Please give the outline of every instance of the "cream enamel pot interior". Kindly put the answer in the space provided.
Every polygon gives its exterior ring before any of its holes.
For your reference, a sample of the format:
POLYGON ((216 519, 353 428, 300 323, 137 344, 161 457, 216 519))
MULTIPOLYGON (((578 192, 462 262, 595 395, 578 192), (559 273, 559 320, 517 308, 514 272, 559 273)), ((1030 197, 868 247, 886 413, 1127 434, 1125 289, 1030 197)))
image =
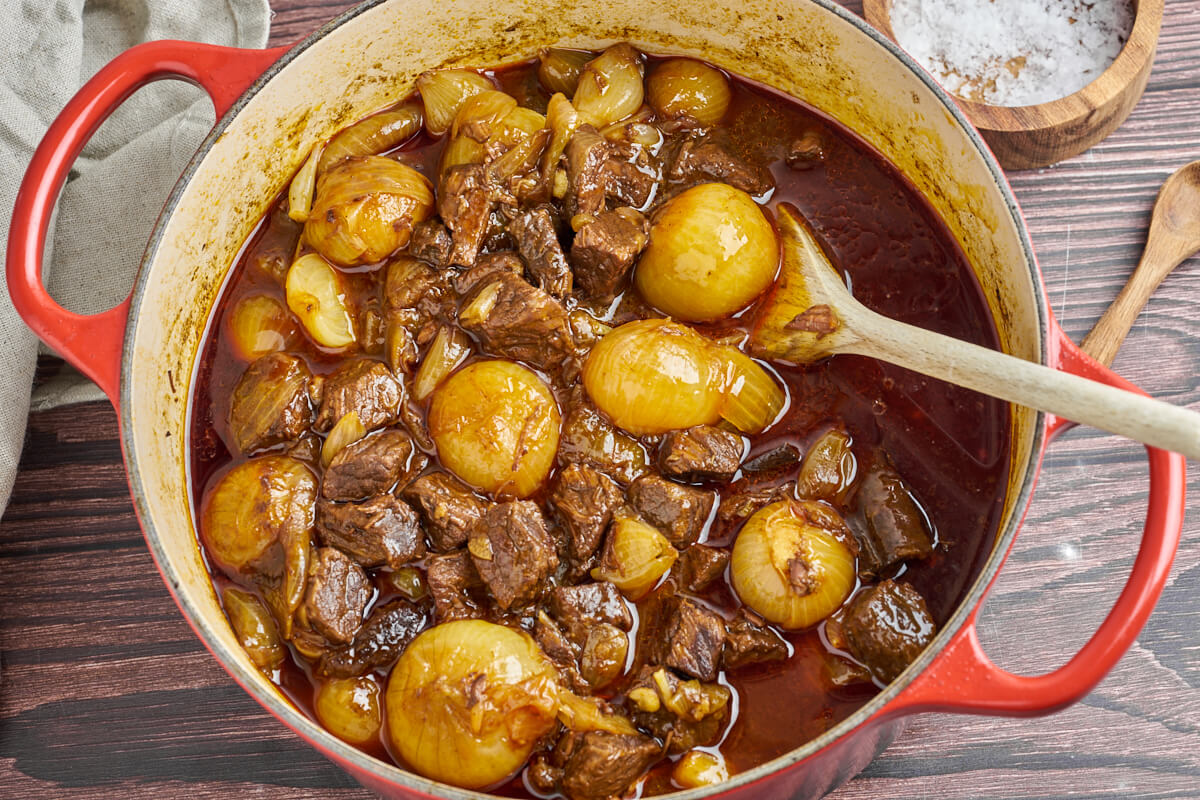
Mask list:
MULTIPOLYGON (((12 301, 37 334, 100 384, 119 409, 124 451, 136 509, 162 576, 197 634, 232 676, 269 711, 366 785, 390 797, 480 798, 484 796, 434 783, 369 757, 336 739, 296 710, 251 664, 226 623, 197 547, 188 483, 188 412, 195 365, 211 312, 243 242, 317 140, 410 92, 417 74, 435 67, 491 65, 526 58, 548 44, 594 48, 625 39, 650 52, 694 55, 800 98, 851 127, 902 169, 948 224, 980 278, 1007 352, 1131 389, 1129 385, 1076 350, 1052 319, 1027 234, 1001 170, 953 102, 892 44, 829 0, 741 0, 697 7, 666 0, 611 0, 604 5, 528 0, 497 4, 473 0, 378 0, 355 9, 290 51, 239 51, 175 42, 152 43, 127 52, 101 71, 67 107, 37 152, 18 197, 6 264, 12 301), (93 318, 69 314, 49 298, 40 282, 41 254, 51 210, 73 159, 107 114, 141 85, 162 78, 186 78, 207 88, 222 118, 172 193, 148 247, 135 288, 126 303, 93 318)), ((973 623, 980 604, 1011 546, 1029 501, 1044 448, 1063 422, 1025 409, 1014 409, 1012 463, 1003 523, 990 557, 962 604, 919 660, 869 704, 816 740, 719 786, 673 794, 672 798, 816 798, 856 774, 898 734, 908 713, 933 710, 1020 715, 1047 713, 1070 704, 1090 690, 1130 646, 1161 593, 1183 523, 1184 459, 1150 449, 1150 502, 1143 541, 1128 584, 1098 632, 1064 668, 1037 678, 1019 677, 996 668, 981 650, 973 623)))

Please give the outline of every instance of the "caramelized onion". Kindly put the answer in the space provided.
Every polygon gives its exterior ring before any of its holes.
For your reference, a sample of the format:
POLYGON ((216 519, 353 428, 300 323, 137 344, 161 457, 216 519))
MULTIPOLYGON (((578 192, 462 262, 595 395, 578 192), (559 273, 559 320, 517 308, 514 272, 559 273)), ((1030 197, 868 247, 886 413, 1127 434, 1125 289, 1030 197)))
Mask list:
POLYGON ((320 156, 317 172, 322 173, 346 158, 375 155, 391 150, 412 137, 421 127, 423 119, 421 107, 414 102, 408 102, 398 108, 377 113, 339 132, 328 142, 320 156))
POLYGON ((322 147, 318 145, 314 147, 308 158, 294 177, 289 186, 288 201, 288 214, 291 219, 303 224, 308 218, 312 205, 319 163, 321 159, 322 147))
POLYGON ((572 101, 575 108, 585 119, 598 129, 631 115, 642 105, 644 96, 641 55, 636 49, 624 42, 610 47, 601 54, 587 63, 580 77, 572 101))
POLYGON ((297 260, 288 271, 285 288, 288 306, 297 316, 310 336, 319 344, 327 347, 338 348, 353 344, 356 340, 352 317, 348 308, 341 277, 320 255, 310 253, 297 260))
POLYGON ((608 532, 603 556, 599 566, 590 571, 593 579, 611 582, 631 600, 636 600, 645 595, 672 566, 678 558, 678 552, 658 530, 638 519, 626 516, 615 516, 608 532))
POLYGON ((277 668, 285 658, 287 651, 279 635, 277 627, 269 612, 259 599, 252 594, 229 586, 222 593, 222 604, 235 634, 253 663, 264 672, 269 672, 277 668))
POLYGON ((687 58, 673 58, 660 63, 646 80, 646 91, 648 103, 661 115, 668 118, 689 117, 706 126, 711 126, 719 123, 727 111, 731 101, 731 92, 728 80, 721 71, 695 60, 687 58))
POLYGON ((412 395, 415 400, 422 401, 431 394, 442 381, 467 358, 471 350, 470 339, 460 328, 445 325, 440 327, 413 379, 412 395))
POLYGON ((471 96, 494 88, 491 82, 484 76, 474 71, 461 69, 449 69, 427 72, 417 78, 416 87, 420 94, 425 113, 425 127, 431 135, 439 136, 449 129, 462 103, 471 96))
POLYGON ((381 692, 378 682, 371 675, 352 678, 335 678, 324 681, 317 690, 314 700, 314 710, 321 724, 336 736, 352 744, 363 745, 377 738, 382 725, 381 692))
POLYGON ((322 467, 327 468, 334 458, 346 447, 363 438, 367 432, 356 412, 352 410, 340 418, 330 431, 323 444, 320 458, 322 467))
POLYGON ((585 65, 596 56, 588 51, 559 48, 549 48, 541 51, 539 55, 538 77, 542 84, 551 94, 560 93, 569 96, 574 94, 585 65))
POLYGON ((268 295, 251 295, 240 300, 234 307, 229 322, 231 341, 238 356, 246 361, 253 361, 264 355, 285 350, 295 342, 298 333, 293 319, 280 301, 268 295))

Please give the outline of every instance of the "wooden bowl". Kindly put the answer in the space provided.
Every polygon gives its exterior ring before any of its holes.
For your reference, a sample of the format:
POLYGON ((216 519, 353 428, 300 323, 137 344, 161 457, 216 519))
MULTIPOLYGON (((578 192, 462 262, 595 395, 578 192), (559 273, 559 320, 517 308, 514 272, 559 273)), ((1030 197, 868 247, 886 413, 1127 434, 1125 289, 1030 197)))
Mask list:
MULTIPOLYGON (((1001 165, 1008 169, 1024 169, 1046 166, 1076 155, 1099 143, 1124 122, 1144 92, 1151 69, 1163 16, 1163 0, 1134 0, 1135 19, 1129 38, 1115 60, 1093 81, 1074 93, 1059 99, 1031 106, 1009 107, 984 104, 955 96, 957 102, 988 143, 1001 165)), ((890 19, 892 0, 863 0, 864 16, 867 22, 896 42, 890 19)))

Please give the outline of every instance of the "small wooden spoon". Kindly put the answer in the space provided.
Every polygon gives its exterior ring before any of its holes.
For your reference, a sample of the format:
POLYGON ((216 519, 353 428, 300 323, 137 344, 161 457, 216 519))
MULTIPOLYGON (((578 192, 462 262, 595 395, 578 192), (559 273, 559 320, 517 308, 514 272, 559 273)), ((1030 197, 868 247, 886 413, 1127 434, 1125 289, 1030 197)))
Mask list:
POLYGON ((803 363, 843 352, 872 357, 985 394, 1047 412, 1200 460, 1200 414, 907 324, 876 314, 853 298, 802 218, 791 207, 780 205, 777 220, 783 244, 783 260, 780 282, 750 340, 752 352, 760 357, 803 363))
POLYGON ((1122 290, 1081 344, 1081 349, 1097 361, 1107 366, 1111 364, 1133 324, 1151 295, 1174 268, 1200 250, 1200 161, 1195 161, 1174 172, 1162 185, 1154 207, 1146 245, 1141 260, 1122 290))

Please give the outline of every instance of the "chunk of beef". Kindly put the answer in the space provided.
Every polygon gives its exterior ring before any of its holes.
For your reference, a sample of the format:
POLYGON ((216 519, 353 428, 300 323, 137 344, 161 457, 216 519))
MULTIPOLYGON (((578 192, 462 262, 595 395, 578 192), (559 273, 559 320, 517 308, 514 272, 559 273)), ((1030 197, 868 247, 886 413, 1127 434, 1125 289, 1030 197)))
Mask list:
POLYGON ((785 161, 790 168, 801 171, 812 169, 822 163, 826 158, 825 144, 821 135, 818 131, 810 129, 794 140, 789 145, 785 157, 785 161))
POLYGON ((875 574, 904 560, 925 558, 932 554, 932 544, 926 531, 924 518, 904 481, 891 466, 885 457, 878 457, 861 480, 856 496, 856 504, 864 523, 858 530, 866 569, 875 574))
POLYGON ((554 541, 547 529, 545 521, 536 503, 528 500, 491 505, 470 532, 468 547, 477 570, 501 609, 505 610, 532 602, 541 592, 546 580, 558 566, 559 562, 554 541))
POLYGON ((700 544, 694 544, 683 550, 672 569, 672 573, 677 586, 682 590, 695 593, 700 592, 722 575, 730 559, 730 552, 724 549, 700 544))
POLYGON ((632 615, 616 587, 607 581, 556 587, 551 593, 547 605, 550 613, 565 624, 587 624, 607 623, 628 632, 632 626, 632 615))
POLYGON ((519 277, 506 272, 499 272, 491 278, 480 282, 477 288, 465 297, 459 313, 459 321, 462 327, 477 338, 485 351, 498 356, 524 361, 551 371, 558 371, 563 363, 576 354, 565 307, 547 293, 531 285, 519 277))
POLYGON ((487 253, 480 256, 473 267, 458 274, 454 280, 454 286, 459 295, 467 295, 483 281, 501 273, 508 273, 515 276, 520 277, 524 274, 525 268, 524 263, 516 253, 505 251, 493 253, 487 253))
POLYGON ((476 164, 452 166, 444 176, 438 191, 438 213, 451 232, 452 246, 448 259, 449 263, 466 267, 474 264, 489 228, 492 205, 492 191, 488 183, 486 166, 476 164))
POLYGON ((879 680, 889 682, 898 677, 932 640, 936 632, 936 625, 928 610, 924 598, 910 585, 889 580, 861 591, 853 598, 842 620, 842 626, 851 654, 870 669, 879 680))
POLYGON ((734 669, 749 664, 786 659, 789 654, 789 646, 777 633, 764 625, 762 620, 755 620, 744 610, 732 620, 726 622, 726 635, 722 657, 722 666, 726 669, 734 669))
POLYGON ((450 265, 450 255, 453 244, 451 236, 445 225, 439 220, 434 219, 424 221, 415 226, 410 241, 408 252, 413 256, 441 270, 450 265))
POLYGON ((567 533, 566 554, 574 574, 582 574, 590 565, 611 520, 613 510, 623 503, 624 497, 618 485, 606 475, 590 467, 579 464, 570 464, 561 471, 556 478, 549 500, 567 533))
POLYGON ((535 280, 539 288, 558 299, 565 299, 572 290, 572 274, 558 238, 553 215, 548 206, 538 206, 516 217, 508 226, 508 231, 516 242, 518 250, 526 267, 535 280))
POLYGON ((272 353, 255 360, 238 381, 231 398, 229 421, 235 445, 243 453, 250 453, 263 448, 297 439, 309 429, 313 416, 309 400, 309 391, 312 378, 311 372, 302 359, 283 353, 272 353))
POLYGON ((742 190, 753 196, 761 195, 775 188, 774 178, 765 167, 750 162, 736 155, 725 136, 719 132, 692 135, 681 143, 668 170, 667 179, 687 185, 713 180, 721 182, 742 190))
POLYGON ((655 665, 643 667, 626 693, 633 711, 633 720, 639 727, 652 733, 667 743, 669 754, 681 754, 695 747, 716 744, 729 716, 730 690, 724 686, 712 683, 705 684, 695 680, 682 680, 669 670, 655 665))
POLYGON ((403 387, 384 363, 372 359, 360 358, 344 362, 324 379, 322 397, 314 428, 321 432, 327 432, 347 413, 354 411, 365 428, 371 430, 389 425, 397 420, 404 395, 403 387))
POLYGON ((426 627, 428 622, 426 613, 407 600, 395 599, 373 610, 350 644, 327 650, 320 657, 316 670, 319 675, 338 678, 356 677, 373 670, 390 668, 410 642, 426 627))
POLYGON ((324 545, 338 548, 364 567, 370 568, 385 565, 395 568, 425 556, 425 543, 416 512, 408 505, 391 494, 384 493, 363 501, 338 503, 323 498, 318 501, 316 511, 316 528, 318 537, 324 545))
POLYGON ((552 619, 543 611, 539 609, 535 618, 534 639, 543 652, 555 665, 574 691, 584 693, 590 691, 590 686, 579 671, 578 656, 578 647, 569 640, 562 627, 552 619))
POLYGON ((402 496, 421 511, 432 549, 442 552, 448 552, 466 544, 470 531, 486 511, 487 505, 466 486, 448 473, 434 472, 418 478, 402 491, 402 496))
POLYGON ((649 523, 660 530, 675 547, 681 549, 695 543, 699 537, 713 509, 715 500, 713 492, 681 485, 653 474, 647 474, 635 481, 629 488, 629 500, 636 511, 649 523))
POLYGON ((724 526, 735 525, 742 523, 757 511, 777 501, 789 498, 791 494, 791 486, 780 486, 749 489, 727 495, 721 502, 717 515, 718 521, 724 526))
POLYGON ((801 461, 801 454, 798 448, 793 445, 785 443, 746 460, 742 465, 743 472, 755 474, 756 479, 760 479, 766 475, 790 469, 801 461))
POLYGON ((445 314, 453 301, 453 294, 447 273, 410 256, 401 255, 388 262, 384 286, 384 306, 390 318, 398 314, 414 330, 430 320, 445 314))
POLYGON ((745 443, 741 436, 711 425, 699 425, 688 429, 671 431, 663 439, 658 454, 659 468, 665 476, 690 481, 730 481, 740 466, 742 457, 745 451, 745 443))
POLYGON ((362 499, 391 490, 413 466, 415 449, 411 437, 398 429, 387 429, 366 437, 342 449, 330 462, 324 473, 321 489, 323 498, 342 501, 362 499))
POLYGON ((719 670, 721 653, 725 638, 725 623, 720 615, 689 598, 677 595, 654 599, 648 608, 639 637, 639 652, 643 663, 665 665, 703 681, 715 681, 719 670))
POLYGON ((624 484, 629 484, 647 471, 647 455, 642 445, 634 438, 618 430, 585 401, 573 405, 564 420, 561 428, 558 456, 560 464, 585 464, 604 472, 624 484))
POLYGON ((563 768, 561 783, 562 792, 571 800, 607 800, 624 795, 662 756, 662 750, 654 740, 641 734, 621 734, 604 731, 589 731, 585 733, 567 733, 571 741, 563 750, 568 753, 563 768))
POLYGON ((329 641, 343 644, 351 642, 361 626, 365 609, 371 595, 371 584, 363 569, 337 548, 325 547, 317 550, 314 569, 310 575, 305 602, 308 623, 329 641))
POLYGON ((568 190, 565 200, 568 220, 580 214, 595 215, 604 210, 607 184, 605 165, 610 153, 609 145, 593 126, 585 123, 577 129, 565 150, 567 166, 568 190))
POLYGON ((576 281, 585 295, 599 299, 612 298, 620 291, 637 257, 648 243, 645 217, 628 207, 614 211, 602 211, 578 231, 571 248, 571 258, 576 281))
POLYGON ((482 587, 483 583, 474 565, 471 555, 465 549, 448 554, 431 556, 428 561, 426 578, 430 594, 433 598, 435 610, 434 620, 436 624, 453 620, 483 617, 483 605, 476 591, 482 587))
POLYGON ((619 158, 611 158, 605 163, 607 196, 615 200, 618 205, 639 209, 645 208, 655 193, 658 183, 657 166, 644 150, 639 149, 635 160, 626 160, 619 158))

